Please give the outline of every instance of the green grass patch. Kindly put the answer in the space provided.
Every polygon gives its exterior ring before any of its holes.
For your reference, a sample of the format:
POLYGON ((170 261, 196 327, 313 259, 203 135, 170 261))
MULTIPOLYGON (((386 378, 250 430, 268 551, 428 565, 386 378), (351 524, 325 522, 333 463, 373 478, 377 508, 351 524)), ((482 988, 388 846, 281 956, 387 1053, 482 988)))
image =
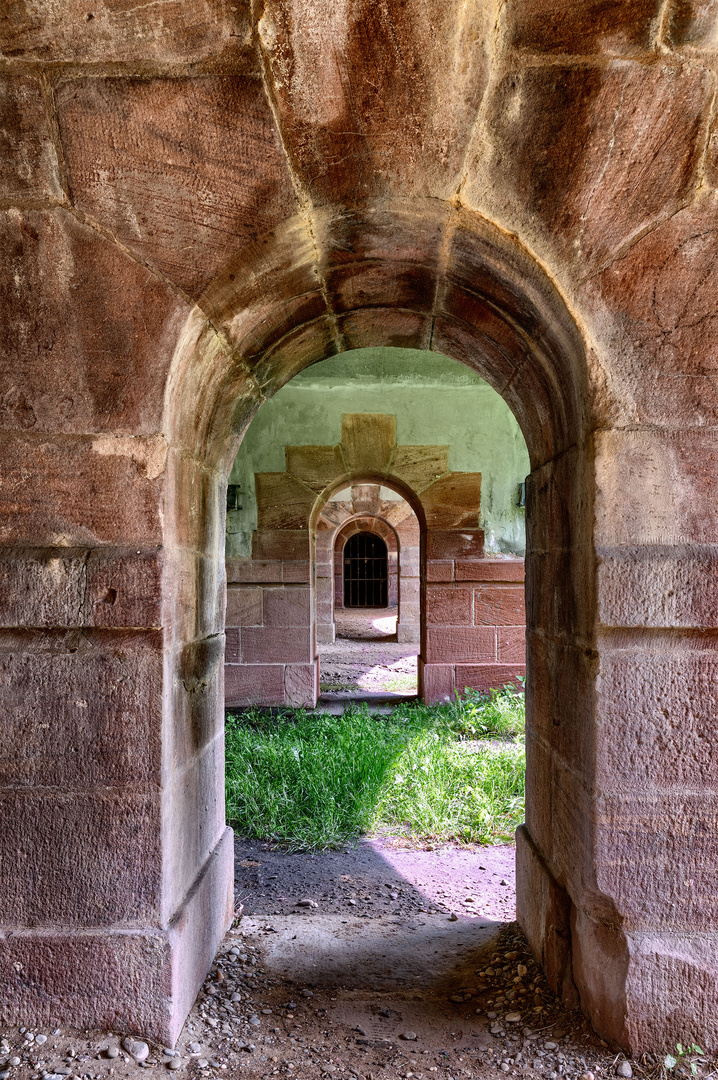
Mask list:
POLYGON ((524 694, 508 687, 484 696, 468 690, 459 701, 437 706, 401 704, 387 716, 371 715, 366 707, 356 706, 339 717, 291 710, 276 717, 254 709, 228 718, 226 733, 226 792, 228 821, 244 836, 278 841, 297 851, 337 847, 369 832, 397 832, 420 839, 492 842, 510 838, 523 817, 525 760, 523 744, 524 694))

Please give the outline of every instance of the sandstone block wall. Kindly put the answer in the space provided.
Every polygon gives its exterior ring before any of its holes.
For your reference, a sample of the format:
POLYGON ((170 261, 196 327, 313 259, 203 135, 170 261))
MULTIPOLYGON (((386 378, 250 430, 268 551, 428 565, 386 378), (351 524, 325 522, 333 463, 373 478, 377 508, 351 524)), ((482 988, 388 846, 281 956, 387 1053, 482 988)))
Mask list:
POLYGON ((334 641, 334 604, 343 602, 343 544, 352 532, 368 528, 387 538, 395 563, 393 582, 399 602, 398 640, 420 642, 419 693, 429 702, 441 700, 468 686, 483 690, 504 685, 525 672, 525 617, 523 603, 523 560, 484 561, 483 533, 478 527, 481 475, 448 472, 446 447, 397 447, 394 416, 378 414, 345 414, 341 442, 337 447, 287 447, 287 463, 299 473, 256 474, 259 529, 253 535, 253 558, 227 560, 225 705, 316 705, 319 681, 318 641, 334 641), (382 485, 402 491, 411 501, 381 499, 382 485), (330 494, 349 486, 351 502, 332 501, 330 494), (507 575, 519 585, 510 591, 502 584, 490 589, 494 576, 502 583, 507 575), (443 460, 444 473, 437 478, 436 467, 443 460), (451 582, 442 591, 434 582, 451 582), (418 490, 405 483, 408 475, 418 490))
POLYGON ((461 692, 467 687, 484 692, 512 683, 518 685, 518 679, 525 674, 526 640, 524 593, 524 564, 522 559, 427 559, 426 574, 425 658, 422 667, 422 693, 426 701, 433 702, 452 698, 455 691, 461 692))
MULTIPOLYGON (((522 427, 531 461, 527 493, 527 818, 519 840, 519 916, 555 987, 578 1000, 599 1032, 636 1051, 674 1044, 680 1031, 710 1049, 718 1047, 718 911, 715 850, 716 497, 718 187, 716 6, 692 0, 651 0, 607 6, 584 0, 509 0, 499 6, 455 0, 267 0, 263 3, 94 4, 12 4, 0 19, 0 565, 9 587, 0 591, 3 715, 0 769, 0 977, 2 1022, 121 1027, 173 1042, 231 914, 231 843, 223 822, 224 487, 243 432, 262 403, 298 372, 332 355, 374 345, 437 351, 467 364, 501 394, 522 427)), ((448 477, 427 527, 427 560, 475 559, 448 477)), ((290 588, 287 554, 276 535, 303 531, 268 519, 259 529, 257 558, 273 568, 257 585, 290 588)), ((296 487, 276 495, 297 513, 305 498, 296 487)), ((411 485, 405 463, 391 474, 411 485)))

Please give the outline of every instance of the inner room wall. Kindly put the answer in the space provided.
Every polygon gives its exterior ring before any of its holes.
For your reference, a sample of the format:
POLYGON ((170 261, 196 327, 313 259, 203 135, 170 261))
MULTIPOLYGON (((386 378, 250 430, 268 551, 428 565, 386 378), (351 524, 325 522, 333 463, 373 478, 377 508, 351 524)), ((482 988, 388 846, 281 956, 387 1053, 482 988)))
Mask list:
POLYGON ((427 701, 443 700, 467 686, 483 690, 513 681, 525 672, 524 554, 525 538, 522 482, 530 467, 525 442, 512 412, 491 386, 466 367, 442 355, 405 349, 378 348, 349 352, 312 366, 264 403, 248 429, 231 471, 227 518, 227 588, 225 700, 227 705, 315 705, 319 684, 318 642, 334 642, 334 540, 340 525, 329 504, 310 528, 316 500, 330 496, 332 483, 358 481, 351 494, 396 482, 395 500, 404 484, 425 515, 425 545, 420 569, 418 536, 413 542, 418 564, 414 574, 400 582, 399 640, 421 640, 418 663, 420 695, 427 701))
POLYGON ((257 528, 257 508, 254 484, 254 472, 282 471, 285 467, 284 445, 338 444, 343 412, 395 413, 399 445, 448 444, 450 470, 482 473, 480 527, 485 531, 485 554, 525 555, 525 515, 518 498, 519 488, 530 470, 525 441, 510 409, 496 391, 469 368, 440 354, 408 349, 376 348, 350 351, 316 364, 294 378, 260 408, 244 437, 228 482, 240 485, 240 510, 227 513, 226 557, 250 557, 252 532, 257 528))

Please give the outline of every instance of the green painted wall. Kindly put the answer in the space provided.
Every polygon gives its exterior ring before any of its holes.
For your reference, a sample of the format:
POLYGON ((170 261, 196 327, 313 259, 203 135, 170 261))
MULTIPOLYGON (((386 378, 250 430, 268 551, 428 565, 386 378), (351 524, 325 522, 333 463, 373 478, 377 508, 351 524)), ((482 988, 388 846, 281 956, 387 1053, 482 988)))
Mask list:
POLYGON ((227 514, 227 555, 244 556, 251 554, 251 534, 257 524, 253 473, 285 470, 284 445, 335 444, 340 441, 342 412, 392 413, 397 417, 397 444, 449 444, 449 469, 482 473, 481 527, 486 531, 486 552, 523 554, 525 549, 524 510, 517 505, 518 489, 530 469, 527 449, 516 420, 501 397, 469 368, 440 354, 415 350, 379 348, 351 351, 309 367, 263 405, 249 427, 233 465, 229 482, 241 484, 241 510, 227 514))

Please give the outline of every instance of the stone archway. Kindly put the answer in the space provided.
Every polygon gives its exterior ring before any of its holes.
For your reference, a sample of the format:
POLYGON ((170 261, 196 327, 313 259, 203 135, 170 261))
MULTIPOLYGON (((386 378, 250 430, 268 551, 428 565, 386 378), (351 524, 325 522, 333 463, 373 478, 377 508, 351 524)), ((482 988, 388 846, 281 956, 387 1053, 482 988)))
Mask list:
MULTIPOLYGON (((700 670, 707 595, 663 604, 663 580, 676 581, 676 550, 709 534, 690 498, 704 460, 695 431, 689 449, 675 434, 621 427, 637 421, 629 406, 615 419, 600 357, 588 360, 582 336, 552 277, 512 234, 451 202, 417 198, 409 202, 367 201, 361 207, 306 209, 229 261, 183 324, 166 384, 162 432, 87 436, 54 442, 22 436, 23 474, 34 482, 13 504, 19 523, 5 565, 34 584, 21 615, 10 605, 7 625, 26 628, 13 676, 22 693, 33 672, 94 690, 109 670, 124 693, 138 686, 122 715, 135 757, 109 753, 63 698, 61 717, 73 797, 43 787, 48 778, 13 757, 20 785, 7 789, 3 851, 11 864, 30 832, 36 839, 25 874, 8 875, 2 947, 3 1016, 34 1025, 47 1020, 128 1028, 173 1041, 232 914, 232 853, 223 804, 224 500, 227 473, 243 431, 264 399, 304 367, 338 351, 376 343, 438 350, 473 367, 502 394, 518 418, 532 458, 529 482, 527 820, 518 838, 520 920, 554 987, 569 996, 575 992, 599 1032, 637 1050, 674 1038, 677 1027, 715 1044, 715 905, 711 894, 686 894, 687 883, 703 874, 713 805, 708 782, 685 798, 680 754, 662 755, 658 767, 642 749, 646 739, 682 738, 680 691, 687 671, 700 670), (100 477, 112 478, 120 495, 85 505, 100 477), (43 551, 27 548, 25 521, 38 522, 43 551), (68 545, 67 536, 99 544, 86 558, 68 545), (672 654, 665 628, 687 628, 672 654), (27 626, 49 631, 38 648, 27 626), (55 858, 58 834, 63 840, 61 873, 55 858), (675 837, 702 838, 693 850, 675 837), (70 489, 84 505, 64 505, 70 489), (71 649, 58 642, 69 626, 71 649), (589 375, 600 409, 589 398, 589 375)), ((99 711, 96 724, 111 742, 114 713, 99 711)), ((455 576, 461 553, 445 560, 455 576)))
MULTIPOLYGON (((242 432, 263 400, 304 367, 338 351, 375 343, 432 348, 471 366, 504 396, 517 417, 528 446, 532 471, 527 484, 530 548, 527 563, 529 700, 527 823, 518 845, 520 918, 553 986, 562 994, 575 995, 574 972, 583 1006, 603 1033, 625 1033, 626 972, 620 927, 611 895, 601 892, 596 874, 595 749, 577 734, 585 720, 575 704, 592 708, 597 670, 594 652, 585 645, 595 640, 595 559, 593 555, 592 443, 587 418, 585 351, 577 328, 552 282, 519 243, 477 216, 429 202, 420 206, 368 206, 349 215, 317 210, 310 229, 301 218, 287 224, 267 243, 250 271, 245 256, 225 268, 188 324, 176 354, 167 418, 171 475, 176 493, 169 501, 167 574, 171 574, 174 530, 186 530, 183 508, 202 492, 210 512, 201 519, 216 522, 224 484, 242 432), (327 244, 320 288, 314 275, 315 236, 327 244), (333 296, 335 308, 326 308, 326 295, 333 296), (573 742, 558 733, 576 732, 573 742), (584 964, 590 954, 601 961, 584 964)), ((452 543, 428 550, 453 586, 474 563, 471 532, 457 523, 452 543)), ((369 476, 337 475, 337 448, 314 448, 314 466, 332 490, 353 480, 378 483, 387 475, 384 442, 377 441, 377 462, 369 476)), ((194 548, 208 569, 221 561, 220 535, 200 526, 194 548)), ((440 517, 451 512, 451 499, 441 498, 435 508, 440 517)), ((220 680, 206 684, 206 695, 220 694, 220 680)), ((177 657, 201 644, 179 643, 177 657)), ((291 504, 288 488, 276 504, 291 504)), ((271 562, 271 548, 261 550, 271 562)))

